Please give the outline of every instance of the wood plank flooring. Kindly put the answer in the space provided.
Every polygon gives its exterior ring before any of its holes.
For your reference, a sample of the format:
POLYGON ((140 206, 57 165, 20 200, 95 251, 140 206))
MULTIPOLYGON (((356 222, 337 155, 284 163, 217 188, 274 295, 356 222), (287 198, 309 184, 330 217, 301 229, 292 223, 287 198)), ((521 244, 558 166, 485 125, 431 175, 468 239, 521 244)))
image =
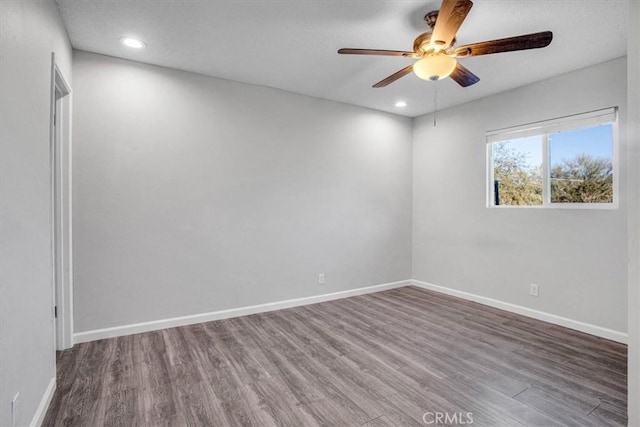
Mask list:
POLYGON ((449 413, 449 422, 468 423, 467 413, 471 413, 474 426, 603 426, 626 425, 627 378, 626 346, 575 331, 418 288, 404 288, 296 308, 81 344, 58 354, 58 386, 43 425, 48 426, 399 426, 420 426, 435 420, 436 413, 449 413))

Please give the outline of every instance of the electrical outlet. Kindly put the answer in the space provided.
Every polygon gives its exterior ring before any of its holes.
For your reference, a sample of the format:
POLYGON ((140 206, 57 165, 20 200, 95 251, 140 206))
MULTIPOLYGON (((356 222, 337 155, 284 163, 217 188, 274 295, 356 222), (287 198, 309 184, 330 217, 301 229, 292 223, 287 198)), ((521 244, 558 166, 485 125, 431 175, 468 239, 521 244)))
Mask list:
POLYGON ((13 398, 11 402, 11 406, 12 426, 16 427, 18 422, 18 414, 19 404, 18 406, 20 393, 18 392, 13 398))
POLYGON ((318 284, 324 284, 325 282, 325 275, 322 273, 318 275, 318 284))
POLYGON ((538 284, 532 283, 530 286, 530 294, 533 296, 538 297, 539 295, 539 288, 538 284))

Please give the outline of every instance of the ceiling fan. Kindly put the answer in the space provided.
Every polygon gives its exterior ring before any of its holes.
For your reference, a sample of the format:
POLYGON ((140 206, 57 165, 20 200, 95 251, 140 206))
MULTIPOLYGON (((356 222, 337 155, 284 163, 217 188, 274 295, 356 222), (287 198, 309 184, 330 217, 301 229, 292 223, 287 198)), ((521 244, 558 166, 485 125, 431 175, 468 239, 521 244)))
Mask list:
POLYGON ((419 35, 414 41, 413 51, 406 51, 344 48, 337 50, 339 54, 392 56, 399 56, 419 59, 415 62, 373 85, 374 88, 384 87, 413 71, 420 79, 433 81, 450 77, 460 85, 466 87, 477 83, 480 79, 456 60, 459 58, 546 47, 551 43, 553 36, 552 32, 548 31, 464 45, 459 47, 454 47, 457 32, 470 10, 473 4, 471 0, 443 0, 439 11, 433 11, 424 16, 424 20, 432 30, 419 35))

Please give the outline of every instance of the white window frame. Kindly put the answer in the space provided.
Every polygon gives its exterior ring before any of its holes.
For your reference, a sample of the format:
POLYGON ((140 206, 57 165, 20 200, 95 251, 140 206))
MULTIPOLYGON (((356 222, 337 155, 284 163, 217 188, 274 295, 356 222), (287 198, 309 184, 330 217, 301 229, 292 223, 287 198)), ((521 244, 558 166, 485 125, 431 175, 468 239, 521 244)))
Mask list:
POLYGON ((617 209, 619 205, 619 187, 618 182, 619 178, 618 139, 618 107, 611 107, 603 109, 513 127, 487 131, 486 136, 487 163, 486 202, 486 207, 499 209, 522 208, 547 209, 617 209), (612 137, 613 149, 612 157, 613 175, 613 203, 552 203, 550 199, 551 193, 549 163, 549 146, 548 135, 556 132, 580 129, 605 124, 611 124, 613 133, 612 137), (542 205, 495 205, 494 175, 493 164, 493 143, 527 137, 532 136, 542 136, 543 201, 542 205))

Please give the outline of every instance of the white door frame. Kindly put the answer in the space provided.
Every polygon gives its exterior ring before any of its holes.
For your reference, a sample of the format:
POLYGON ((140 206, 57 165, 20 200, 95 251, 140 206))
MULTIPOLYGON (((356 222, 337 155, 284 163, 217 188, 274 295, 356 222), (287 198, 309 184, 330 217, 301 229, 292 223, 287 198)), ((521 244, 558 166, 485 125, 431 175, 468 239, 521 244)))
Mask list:
POLYGON ((50 216, 51 232, 53 299, 52 311, 54 327, 54 344, 57 351, 73 347, 73 302, 72 263, 72 221, 71 162, 71 89, 59 67, 57 66, 54 53, 52 53, 51 86, 50 148, 51 186, 50 216))

